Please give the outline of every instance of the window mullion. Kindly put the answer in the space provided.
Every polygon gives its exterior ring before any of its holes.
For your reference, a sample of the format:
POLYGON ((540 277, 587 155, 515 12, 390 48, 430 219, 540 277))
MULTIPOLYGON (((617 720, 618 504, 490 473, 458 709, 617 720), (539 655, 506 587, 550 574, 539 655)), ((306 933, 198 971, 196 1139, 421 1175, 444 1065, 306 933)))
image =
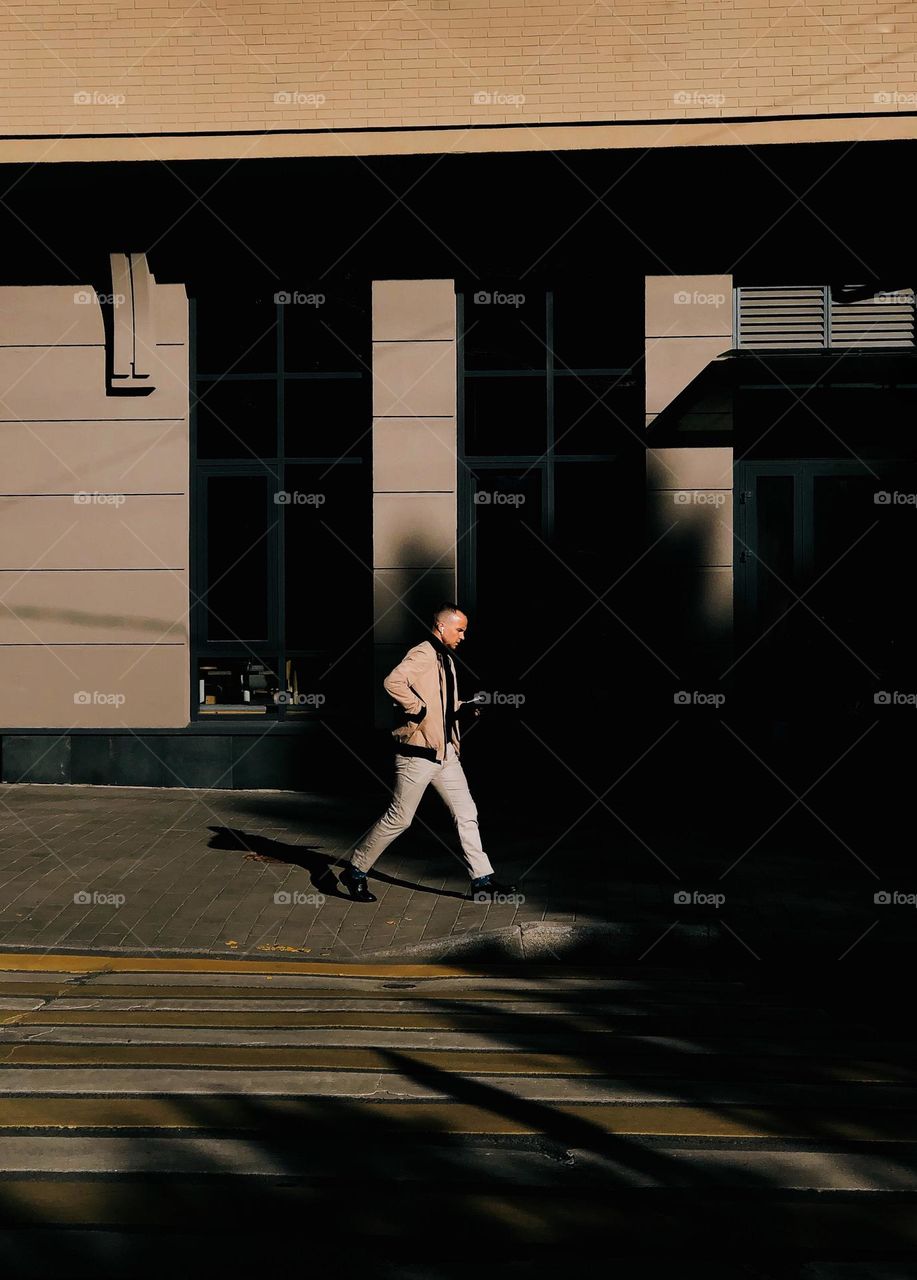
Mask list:
POLYGON ((555 422, 555 371, 554 348, 554 297, 553 290, 547 290, 545 296, 545 357, 547 433, 547 447, 545 459, 544 524, 543 533, 547 540, 553 540, 554 531, 555 422))
MULTIPOLYGON (((273 618, 276 634, 278 657, 278 678, 285 688, 286 672, 286 610, 285 539, 286 507, 278 504, 275 508, 277 516, 271 571, 273 576, 275 607, 273 618)), ((276 408, 276 433, 278 456, 278 478, 281 489, 285 490, 287 483, 285 450, 285 305, 277 301, 276 408)), ((285 708, 278 708, 278 719, 286 719, 285 708)))

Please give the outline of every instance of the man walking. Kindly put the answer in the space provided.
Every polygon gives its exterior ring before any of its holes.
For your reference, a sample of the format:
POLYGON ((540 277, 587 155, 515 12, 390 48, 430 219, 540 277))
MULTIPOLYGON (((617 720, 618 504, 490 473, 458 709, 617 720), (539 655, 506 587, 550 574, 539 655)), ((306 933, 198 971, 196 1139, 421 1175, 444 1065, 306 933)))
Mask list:
MULTIPOLYGON (((455 666, 451 655, 465 638, 468 618, 454 603, 444 603, 435 612, 430 637, 409 650, 402 662, 385 678, 384 687, 402 711, 402 721, 393 731, 396 753, 396 775, 393 797, 387 810, 354 850, 340 878, 354 900, 366 903, 376 901, 367 884, 367 872, 392 841, 410 826, 423 793, 431 782, 450 810, 460 839, 464 858, 471 880, 471 897, 476 901, 492 901, 495 893, 514 892, 514 886, 495 883, 493 868, 482 847, 476 809, 459 759, 460 741, 457 713, 463 704, 458 697, 455 666)), ((476 695, 466 705, 484 701, 483 695, 476 695)))

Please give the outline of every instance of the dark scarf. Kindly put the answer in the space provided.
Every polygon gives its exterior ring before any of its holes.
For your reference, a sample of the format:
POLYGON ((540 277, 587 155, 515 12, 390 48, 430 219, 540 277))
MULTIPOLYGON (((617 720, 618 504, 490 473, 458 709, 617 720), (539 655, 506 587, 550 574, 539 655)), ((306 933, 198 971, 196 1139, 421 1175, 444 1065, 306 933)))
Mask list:
POLYGON ((452 667, 450 660, 451 650, 434 636, 430 636, 430 641, 436 651, 444 669, 445 679, 446 701, 444 711, 445 742, 447 746, 452 737, 452 731, 456 717, 455 712, 456 690, 452 667))

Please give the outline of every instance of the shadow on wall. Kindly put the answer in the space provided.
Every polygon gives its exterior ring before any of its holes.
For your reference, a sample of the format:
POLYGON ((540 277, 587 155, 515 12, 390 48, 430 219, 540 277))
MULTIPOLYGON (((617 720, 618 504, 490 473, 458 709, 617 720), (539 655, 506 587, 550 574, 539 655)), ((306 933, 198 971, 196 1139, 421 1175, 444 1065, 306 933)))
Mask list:
MULTIPOLYGON (((483 689, 489 700, 478 719, 464 731, 466 770, 480 788, 506 789, 530 803, 536 795, 562 810, 583 794, 582 779, 600 793, 637 759, 673 721, 678 691, 722 691, 720 675, 729 662, 731 598, 722 608, 722 574, 714 594, 694 567, 709 562, 710 522, 697 504, 686 510, 673 504, 673 520, 660 521, 658 504, 648 515, 646 535, 632 562, 609 574, 607 588, 591 589, 563 561, 563 550, 545 544, 540 527, 529 537, 509 528, 505 549, 492 539, 486 552, 498 562, 476 565, 479 582, 490 578, 490 603, 469 608, 469 635, 456 654, 461 697, 483 689), (642 556, 643 551, 661 537, 661 553, 642 556)), ((409 568, 377 592, 377 634, 387 637, 378 657, 387 671, 409 648, 429 635, 431 610, 451 593, 453 549, 415 532, 399 541, 394 558, 409 568)), ((385 671, 378 665, 375 673, 377 723, 383 731, 391 724, 391 702, 380 687, 385 671)), ((716 510, 714 520, 731 520, 731 511, 716 510)), ((609 493, 609 506, 623 496, 609 493)))
POLYGON ((175 641, 186 639, 187 629, 177 627, 174 619, 97 613, 86 610, 62 609, 43 606, 18 605, 13 608, 0 600, 0 607, 14 619, 27 619, 40 622, 61 621, 73 626, 92 628, 103 627, 112 630, 125 629, 147 631, 159 635, 170 633, 175 641))

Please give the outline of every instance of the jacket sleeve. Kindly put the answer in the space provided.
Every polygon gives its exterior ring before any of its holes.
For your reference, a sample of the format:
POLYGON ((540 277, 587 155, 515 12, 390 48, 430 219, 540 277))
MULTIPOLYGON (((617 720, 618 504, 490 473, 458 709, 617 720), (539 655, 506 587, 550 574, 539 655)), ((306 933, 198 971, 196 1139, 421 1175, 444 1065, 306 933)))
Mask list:
POLYGON ((390 672, 383 682, 383 686, 386 691, 410 718, 421 718, 427 707, 411 686, 418 677, 429 670, 431 663, 430 657, 423 648, 418 646, 408 652, 403 661, 390 672))

